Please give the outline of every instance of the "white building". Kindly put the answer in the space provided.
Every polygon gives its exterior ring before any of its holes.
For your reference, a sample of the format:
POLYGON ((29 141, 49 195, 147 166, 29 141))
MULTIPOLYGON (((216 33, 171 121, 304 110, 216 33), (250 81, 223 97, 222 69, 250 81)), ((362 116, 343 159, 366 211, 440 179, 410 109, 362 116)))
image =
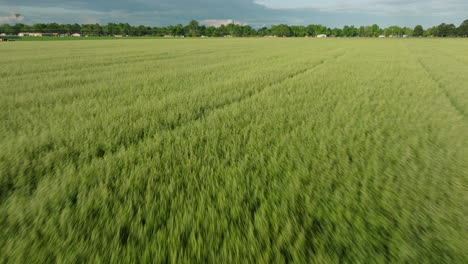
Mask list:
POLYGON ((384 35, 380 35, 379 38, 386 38, 386 36, 384 35))
POLYGON ((81 37, 81 34, 77 33, 75 33, 70 36, 74 37, 81 37))
POLYGON ((18 33, 18 36, 23 37, 41 37, 44 35, 41 33, 18 33))
POLYGON ((320 34, 315 37, 319 38, 327 38, 327 35, 325 34, 320 34))

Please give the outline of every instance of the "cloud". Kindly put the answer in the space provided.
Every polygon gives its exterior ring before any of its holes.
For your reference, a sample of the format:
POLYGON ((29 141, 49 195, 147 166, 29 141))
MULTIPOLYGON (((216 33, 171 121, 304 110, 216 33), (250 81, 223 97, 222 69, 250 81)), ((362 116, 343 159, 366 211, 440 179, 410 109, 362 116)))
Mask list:
POLYGON ((234 24, 241 25, 247 25, 247 23, 242 23, 244 22, 237 21, 230 19, 225 20, 215 19, 211 19, 207 20, 203 20, 199 22, 203 25, 212 26, 218 27, 222 25, 234 24))
POLYGON ((14 23, 22 21, 25 18, 21 14, 13 12, 10 12, 10 14, 6 16, 0 16, 0 23, 14 23))
MULTIPOLYGON (((68 0, 0 0, 0 10, 20 12, 26 16, 24 23, 52 22, 67 23, 82 23, 93 21, 101 23, 116 22, 127 22, 134 25, 164 26, 181 23, 185 24, 194 19, 208 25, 219 25, 229 20, 238 21, 254 26, 285 23, 292 24, 304 24, 319 23, 333 27, 347 24, 364 25, 376 23, 383 26, 396 24, 409 26, 421 23, 428 26, 445 22, 458 24, 465 19, 468 12, 468 1, 464 0, 321 0, 176 0, 68 0)), ((10 19, 5 23, 15 23, 10 19)))
POLYGON ((409 14, 414 15, 420 13, 431 15, 446 14, 450 12, 453 14, 464 12, 466 16, 468 12, 468 1, 464 0, 330 0, 326 1, 316 0, 291 0, 287 1, 283 0, 256 0, 256 3, 272 9, 314 9, 326 12, 345 12, 373 14, 409 14))
POLYGON ((130 3, 126 0, 84 0, 80 1, 66 0, 0 0, 0 10, 6 10, 14 8, 25 12, 31 15, 31 20, 43 20, 53 21, 57 20, 71 22, 80 22, 85 14, 97 17, 102 22, 130 22, 134 24, 142 23, 152 25, 164 25, 180 23, 185 23, 193 19, 200 20, 225 20, 230 19, 243 21, 247 19, 254 21, 257 16, 263 17, 268 16, 268 9, 255 3, 251 0, 239 0, 235 1, 225 0, 200 0, 196 1, 186 0, 135 0, 130 3), (81 11, 81 15, 68 16, 77 10, 81 11), (120 17, 114 15, 119 13, 120 17))

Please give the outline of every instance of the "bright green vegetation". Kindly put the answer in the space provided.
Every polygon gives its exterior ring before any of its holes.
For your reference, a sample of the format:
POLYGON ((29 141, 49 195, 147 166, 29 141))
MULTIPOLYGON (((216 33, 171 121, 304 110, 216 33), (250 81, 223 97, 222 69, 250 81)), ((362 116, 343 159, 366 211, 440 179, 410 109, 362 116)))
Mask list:
POLYGON ((0 263, 119 263, 126 262, 185 263, 339 263, 468 263, 467 189, 468 183, 468 44, 467 40, 318 39, 213 39, 209 40, 136 40, 2 43, 0 47, 2 62, 0 73, 0 263))
POLYGON ((72 41, 83 40, 124 40, 137 39, 141 40, 158 39, 177 39, 177 37, 172 38, 160 37, 124 37, 120 38, 114 37, 101 37, 92 36, 88 37, 22 37, 18 40, 16 41, 62 41, 69 40, 67 41, 74 40, 72 41))

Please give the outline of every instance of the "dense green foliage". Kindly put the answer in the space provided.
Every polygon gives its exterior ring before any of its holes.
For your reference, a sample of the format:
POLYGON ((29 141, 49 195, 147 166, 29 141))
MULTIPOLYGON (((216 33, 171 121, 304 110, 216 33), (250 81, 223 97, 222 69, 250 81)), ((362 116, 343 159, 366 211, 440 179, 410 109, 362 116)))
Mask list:
POLYGON ((0 263, 186 263, 308 263, 467 263, 467 217, 468 45, 464 39, 363 40, 359 39, 247 39, 144 40, 5 43, 1 45, 0 132, 0 263))
POLYGON ((387 28, 381 28, 375 24, 371 26, 362 26, 358 28, 354 26, 345 26, 342 28, 331 28, 321 25, 297 26, 289 26, 284 24, 256 29, 248 25, 230 24, 218 27, 201 25, 196 21, 192 21, 186 26, 180 25, 164 27, 132 26, 127 23, 119 23, 121 24, 110 23, 106 25, 92 24, 86 24, 82 25, 76 24, 56 24, 58 23, 27 25, 23 24, 9 25, 8 24, 0 25, 0 33, 11 34, 16 34, 23 32, 55 33, 68 34, 79 33, 90 36, 110 36, 117 35, 140 36, 177 36, 198 37, 202 36, 213 37, 233 36, 238 37, 267 36, 296 37, 315 36, 321 34, 338 37, 377 37, 383 34, 390 36, 418 36, 453 37, 468 37, 468 20, 465 20, 458 28, 453 24, 448 24, 442 23, 441 25, 424 30, 422 26, 418 25, 414 29, 407 27, 392 26, 387 28))

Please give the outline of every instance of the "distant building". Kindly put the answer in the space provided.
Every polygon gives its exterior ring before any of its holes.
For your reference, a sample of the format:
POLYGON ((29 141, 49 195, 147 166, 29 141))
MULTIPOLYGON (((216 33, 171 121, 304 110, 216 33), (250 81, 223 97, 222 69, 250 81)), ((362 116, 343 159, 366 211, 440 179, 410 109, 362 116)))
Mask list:
POLYGON ((122 35, 114 35, 114 37, 121 38, 124 36, 122 35))
POLYGON ((43 35, 43 33, 19 33, 18 36, 21 37, 42 37, 43 35))
POLYGON ((386 35, 380 35, 379 38, 386 38, 386 35))
POLYGON ((319 38, 327 38, 327 35, 325 34, 320 34, 315 37, 319 38))
POLYGON ((75 33, 70 36, 74 37, 81 37, 81 34, 77 33, 75 33))
POLYGON ((43 33, 42 36, 47 37, 57 37, 61 34, 57 33, 43 33))

